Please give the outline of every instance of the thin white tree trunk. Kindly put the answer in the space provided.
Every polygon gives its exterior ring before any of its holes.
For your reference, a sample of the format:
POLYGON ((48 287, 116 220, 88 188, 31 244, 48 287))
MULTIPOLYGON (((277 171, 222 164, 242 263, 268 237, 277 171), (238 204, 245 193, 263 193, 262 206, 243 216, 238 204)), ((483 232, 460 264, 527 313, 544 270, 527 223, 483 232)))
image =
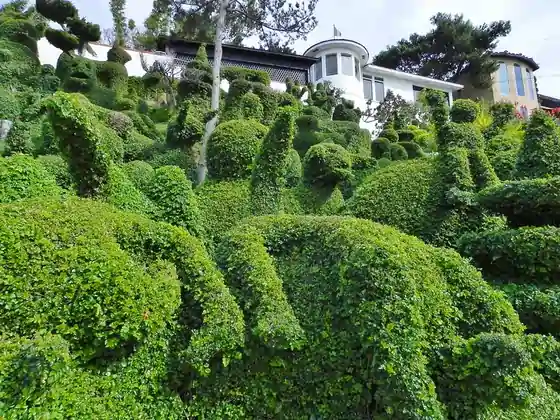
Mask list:
POLYGON ((220 75, 222 55, 222 39, 225 28, 225 20, 227 9, 229 4, 229 0, 221 0, 218 18, 215 40, 214 51, 213 74, 213 79, 211 103, 211 109, 214 114, 212 118, 206 125, 204 134, 202 140, 202 144, 198 162, 197 175, 198 185, 204 184, 207 172, 207 168, 206 159, 208 142, 211 135, 216 127, 218 120, 218 115, 220 95, 220 75))

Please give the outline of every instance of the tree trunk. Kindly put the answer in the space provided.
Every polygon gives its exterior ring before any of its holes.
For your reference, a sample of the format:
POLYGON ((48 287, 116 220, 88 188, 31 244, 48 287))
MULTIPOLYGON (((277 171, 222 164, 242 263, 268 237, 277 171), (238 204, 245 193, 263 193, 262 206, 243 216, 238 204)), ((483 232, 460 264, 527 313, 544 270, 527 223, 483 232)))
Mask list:
POLYGON ((215 37, 213 71, 213 81, 211 103, 211 109, 214 114, 211 120, 207 122, 202 140, 202 145, 198 162, 197 175, 198 185, 203 184, 206 178, 207 168, 206 159, 208 142, 211 135, 216 127, 218 120, 218 115, 220 95, 220 75, 222 55, 222 39, 225 28, 225 19, 229 0, 221 0, 215 37))

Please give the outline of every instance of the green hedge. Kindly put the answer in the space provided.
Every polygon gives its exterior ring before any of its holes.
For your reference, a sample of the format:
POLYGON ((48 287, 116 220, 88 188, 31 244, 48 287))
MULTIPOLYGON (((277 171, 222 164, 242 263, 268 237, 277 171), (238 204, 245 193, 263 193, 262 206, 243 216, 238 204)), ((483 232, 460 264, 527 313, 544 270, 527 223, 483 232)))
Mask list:
POLYGON ((399 143, 392 143, 390 146, 390 155, 392 160, 396 161, 403 160, 407 160, 409 156, 408 155, 407 150, 399 143))
POLYGON ((228 180, 248 178, 253 170, 253 163, 259 151, 262 141, 268 131, 267 127, 254 120, 231 120, 219 124, 214 131, 209 139, 207 155, 207 163, 209 176, 214 179, 219 180, 228 180))
POLYGON ((417 144, 413 142, 405 141, 399 141, 397 144, 403 147, 405 150, 409 159, 414 159, 419 158, 424 156, 424 153, 421 147, 417 144))
MULTIPOLYGON (((382 417, 391 412, 391 418, 419 418, 444 419, 445 408, 438 398, 428 362, 433 347, 445 344, 461 335, 472 336, 481 332, 518 333, 523 328, 509 303, 482 280, 480 274, 456 253, 427 246, 417 239, 402 234, 393 229, 362 220, 331 217, 304 217, 285 216, 257 218, 244 223, 227 236, 219 249, 219 258, 229 284, 238 296, 249 322, 244 356, 215 375, 201 380, 196 399, 189 406, 189 411, 207 418, 218 418, 226 412, 231 419, 259 419, 272 417, 281 409, 284 418, 349 418, 382 417), (305 333, 303 346, 298 346, 298 323, 305 333), (287 299, 295 317, 285 304, 287 299)), ((499 375, 508 372, 505 367, 494 369, 499 375)))
POLYGON ((141 191, 146 192, 151 185, 152 185, 155 174, 154 168, 147 162, 143 161, 133 161, 122 164, 122 168, 132 183, 141 191))
POLYGON ((496 185, 480 191, 476 200, 483 206, 494 212, 505 215, 511 227, 530 226, 560 225, 560 202, 558 192, 560 188, 560 177, 516 181, 510 181, 502 185, 496 185))
POLYGON ((538 228, 529 227, 512 230, 494 231, 486 232, 476 235, 468 235, 461 240, 460 248, 462 253, 472 258, 477 266, 481 268, 486 275, 498 280, 506 280, 512 282, 523 282, 543 284, 557 284, 560 277, 560 228, 547 226, 538 228))
POLYGON ((303 176, 303 169, 301 160, 298 153, 295 149, 290 149, 287 156, 286 165, 286 187, 294 187, 299 184, 303 176))
POLYGON ((47 172, 55 178, 57 185, 67 190, 74 190, 74 186, 73 184, 72 177, 69 171, 68 164, 62 156, 58 155, 41 155, 36 158, 42 165, 47 172))

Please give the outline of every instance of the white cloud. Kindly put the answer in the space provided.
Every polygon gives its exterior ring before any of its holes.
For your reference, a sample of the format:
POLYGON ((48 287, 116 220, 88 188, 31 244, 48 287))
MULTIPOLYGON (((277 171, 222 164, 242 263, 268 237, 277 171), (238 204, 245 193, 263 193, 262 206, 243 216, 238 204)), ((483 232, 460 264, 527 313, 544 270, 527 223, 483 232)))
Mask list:
MULTIPOLYGON (((557 21, 560 14, 560 3, 548 0, 380 0, 373 1, 354 0, 319 0, 317 10, 318 26, 306 41, 298 41, 294 47, 301 53, 312 44, 332 37, 332 24, 341 30, 343 37, 353 39, 365 45, 374 56, 378 51, 402 38, 406 38, 413 32, 424 33, 430 29, 429 18, 438 12, 455 13, 462 13, 476 24, 498 20, 510 20, 512 24, 512 33, 500 42, 498 49, 519 53, 532 57, 541 67, 537 74, 540 93, 552 96, 560 97, 560 55, 555 47, 556 41, 560 36, 560 26, 557 21)), ((111 17, 108 7, 108 0, 93 2, 89 0, 74 0, 82 15, 104 27, 111 27, 111 17)), ((137 23, 142 23, 151 10, 153 0, 128 0, 127 17, 135 19, 137 23)))

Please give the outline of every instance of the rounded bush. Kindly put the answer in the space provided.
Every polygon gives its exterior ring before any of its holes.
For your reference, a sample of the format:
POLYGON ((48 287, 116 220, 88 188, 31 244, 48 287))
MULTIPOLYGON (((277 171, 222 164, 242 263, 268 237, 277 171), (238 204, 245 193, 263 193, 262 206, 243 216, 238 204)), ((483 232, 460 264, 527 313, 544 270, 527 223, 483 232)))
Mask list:
POLYGON ((115 109, 119 111, 127 111, 134 110, 136 106, 135 102, 131 99, 127 98, 118 98, 115 103, 115 109))
POLYGON ((392 143, 400 141, 399 140, 399 136, 396 130, 392 128, 384 128, 386 129, 382 130, 378 137, 386 138, 388 140, 392 143))
POLYGON ((424 153, 421 147, 417 144, 413 142, 398 142, 397 144, 402 146, 405 150, 409 159, 413 159, 418 158, 424 156, 424 153))
POLYGON ((118 216, 111 216, 110 207, 101 212, 94 202, 80 202, 76 205, 55 200, 43 205, 20 207, 17 218, 9 208, 0 213, 0 242, 4 251, 0 257, 0 262, 9 281, 3 282, 0 315, 2 331, 30 337, 40 330, 47 330, 57 334, 68 341, 75 356, 83 361, 102 356, 125 354, 150 334, 161 331, 175 314, 180 302, 180 288, 175 269, 153 261, 142 261, 123 250, 108 231, 120 222, 118 216), (16 312, 4 308, 19 308, 16 312), (18 253, 22 258, 14 258, 18 253))
POLYGON ((415 132, 411 130, 405 129, 401 130, 398 130, 397 132, 399 140, 399 142, 409 142, 414 141, 415 137, 415 132))
MULTIPOLYGON (((116 92, 117 96, 122 96, 126 94, 128 90, 128 72, 124 64, 118 62, 107 61, 97 63, 97 78, 103 86, 116 92)), ((130 110, 135 108, 126 108, 130 110)))
POLYGON ((127 115, 117 111, 113 111, 108 114, 106 124, 107 122, 108 127, 112 128, 122 139, 126 139, 130 137, 132 132, 134 128, 134 124, 131 118, 127 115))
POLYGON ((408 154, 406 150, 401 144, 397 143, 392 143, 390 147, 390 149, 391 159, 395 161, 400 160, 407 160, 408 158, 408 154))
POLYGON ((310 185, 329 187, 333 187, 338 184, 349 180, 352 176, 352 157, 350 153, 340 145, 329 143, 321 143, 311 147, 307 152, 303 160, 304 174, 304 180, 310 185))
POLYGON ((452 121, 458 123, 470 123, 474 122, 480 113, 480 105, 474 101, 469 99, 458 99, 454 101, 454 102, 452 107, 450 111, 450 116, 452 121))
POLYGON ((208 144, 208 150, 207 161, 209 176, 214 179, 241 179, 249 177, 251 173, 254 160, 258 152, 263 139, 268 131, 267 127, 254 120, 231 120, 220 124, 212 134, 208 144))
POLYGON ((309 115, 314 116, 319 119, 330 119, 330 115, 324 110, 323 109, 316 106, 307 106, 302 109, 302 114, 305 115, 309 115))
POLYGON ((108 50, 107 55, 107 61, 119 63, 123 65, 127 63, 133 59, 130 55, 124 48, 116 46, 113 46, 112 48, 108 50))
POLYGON ((300 156, 295 149, 290 149, 287 156, 286 163, 286 187, 294 187, 299 184, 302 178, 303 172, 302 165, 300 156))
POLYGON ((387 138, 379 137, 371 143, 371 153, 372 157, 376 159, 380 159, 384 158, 389 159, 391 158, 391 143, 387 138))
POLYGON ((122 165, 122 167, 128 177, 133 183, 140 191, 146 192, 152 183, 155 176, 155 170, 148 162, 136 160, 128 162, 122 165))

